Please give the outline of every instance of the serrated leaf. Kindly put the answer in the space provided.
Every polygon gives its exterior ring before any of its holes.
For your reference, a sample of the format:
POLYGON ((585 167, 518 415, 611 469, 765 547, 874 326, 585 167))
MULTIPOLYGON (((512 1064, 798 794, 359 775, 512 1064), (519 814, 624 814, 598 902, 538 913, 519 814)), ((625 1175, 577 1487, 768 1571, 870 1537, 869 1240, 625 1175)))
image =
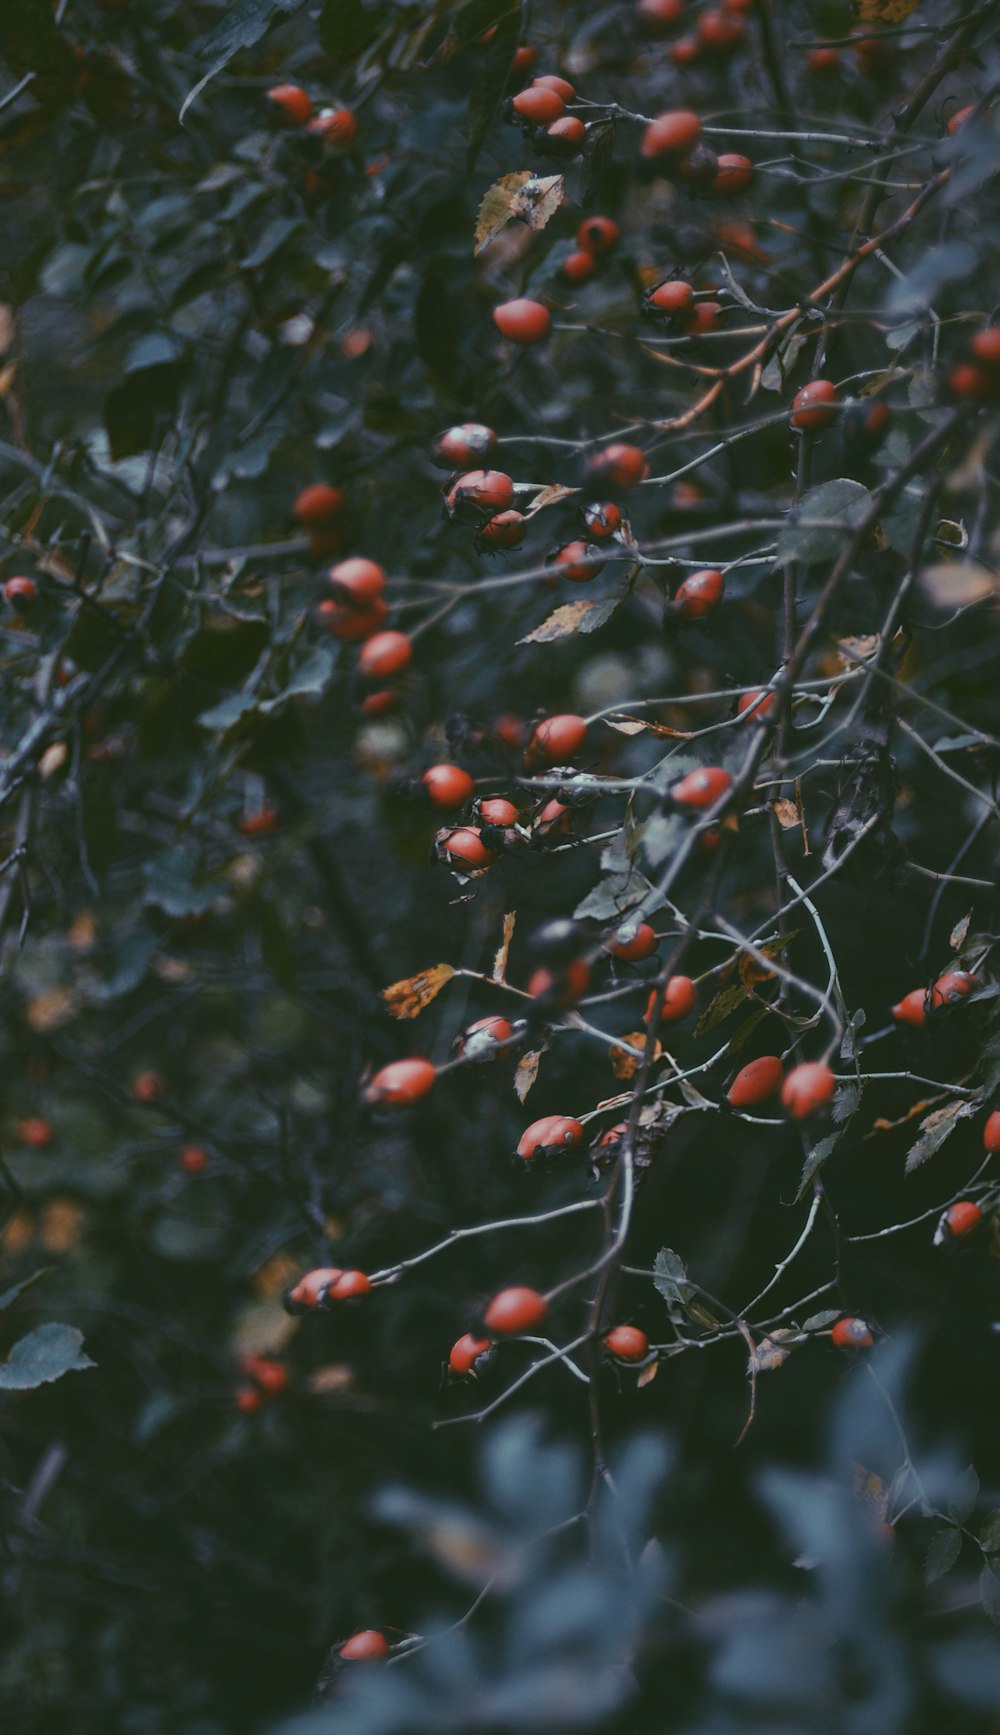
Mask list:
POLYGON ((991 1554, 1000 1552, 1000 1509, 995 1509, 987 1515, 980 1531, 979 1540, 985 1553, 991 1554))
POLYGON ((926 1584, 931 1584, 946 1574, 956 1562, 961 1550, 961 1533, 955 1526, 938 1529, 931 1537, 924 1559, 924 1579, 926 1584))
POLYGON ((645 899, 653 889, 647 879, 635 869, 610 874, 589 892, 574 910, 575 919, 591 918, 597 921, 611 921, 645 899))
POLYGON ((523 1103, 537 1078, 541 1057, 547 1049, 544 1045, 541 1049, 526 1052, 519 1061, 514 1076, 514 1089, 519 1101, 523 1103))
POLYGON ((980 1478, 974 1466, 970 1464, 956 1479, 948 1494, 947 1503, 948 1512, 959 1523, 966 1523, 974 1510, 980 1492, 980 1478))
POLYGON ((207 85, 228 63, 239 50, 253 45, 264 36, 279 15, 288 17, 301 9, 305 0, 236 0, 226 8, 224 16, 212 31, 194 46, 193 55, 207 64, 207 70, 185 97, 178 118, 182 125, 188 109, 207 85))
POLYGON ((561 175, 539 177, 528 171, 517 171, 503 176, 488 189, 480 204, 475 231, 474 255, 481 253, 509 222, 518 221, 537 231, 543 229, 559 209, 565 196, 564 181, 561 175))
POLYGON ((244 693, 229 694, 213 706, 198 715, 197 720, 200 727, 224 733, 233 728, 242 720, 258 710, 258 701, 255 695, 244 693))
POLYGON ((398 1019, 407 1019, 415 1017, 432 1002, 455 973, 454 967, 446 963, 442 963, 421 972, 411 978, 398 981, 382 991, 382 998, 391 1016, 398 1019))
POLYGON ((993 1624, 1000 1626, 1000 1579, 997 1572, 998 1561, 994 1560, 986 1563, 983 1567, 979 1581, 979 1593, 983 1608, 993 1624))
POLYGON ((572 635, 579 631, 593 631, 595 627, 604 624, 617 607, 618 599, 614 599, 610 602, 579 600, 560 605, 537 627, 516 642, 520 644, 539 643, 550 643, 572 635))
POLYGON ((795 1201, 801 1200, 816 1175, 828 1159, 842 1136, 844 1128, 839 1127, 812 1146, 805 1161, 795 1201))
POLYGON ((755 1343, 748 1359, 747 1371, 752 1374, 777 1370, 786 1362, 791 1352, 791 1343, 799 1334, 792 1328, 779 1328, 755 1343))
POLYGON ((82 1350, 83 1334, 75 1328, 55 1322, 48 1322, 38 1327, 14 1344, 6 1361, 0 1364, 0 1390, 26 1391, 54 1381, 71 1371, 82 1371, 97 1365, 82 1350))
POLYGON ((920 1123, 919 1136, 908 1152, 905 1165, 905 1173, 910 1174, 937 1152, 962 1120, 976 1113, 979 1107, 979 1098, 973 1099, 957 1099, 933 1111, 920 1123))
POLYGON ((687 1303, 695 1296, 695 1288, 688 1278, 685 1264, 673 1250, 665 1248, 659 1251, 654 1259, 653 1274, 654 1286, 665 1302, 671 1318, 676 1323, 683 1323, 687 1316, 687 1303))
POLYGON ((868 490, 851 478, 838 478, 822 484, 808 491, 779 534, 777 544, 777 562, 794 559, 809 564, 835 557, 845 540, 867 512, 871 498, 868 490))

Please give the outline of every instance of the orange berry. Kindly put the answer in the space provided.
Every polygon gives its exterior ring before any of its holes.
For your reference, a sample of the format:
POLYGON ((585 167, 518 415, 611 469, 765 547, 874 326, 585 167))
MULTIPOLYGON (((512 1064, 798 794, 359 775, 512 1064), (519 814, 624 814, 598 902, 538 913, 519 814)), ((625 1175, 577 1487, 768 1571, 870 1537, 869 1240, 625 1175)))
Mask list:
POLYGON ((514 804, 505 798, 497 797, 488 797, 479 802, 479 818, 483 823, 506 828, 517 823, 519 816, 518 810, 514 804))
POLYGON ((292 511, 296 521, 306 529, 324 529, 343 512, 346 497, 341 489, 325 483, 314 483, 301 490, 293 503, 292 511))
POLYGON ((613 536, 620 530, 623 520, 620 508, 613 502, 588 503, 583 509, 583 520, 590 537, 595 541, 603 541, 613 536))
POLYGON ((265 803, 257 810, 244 816, 238 823, 238 830, 245 836, 249 838, 271 835, 278 830, 280 823, 279 810, 274 805, 265 803))
POLYGON ((916 1028, 922 1027, 926 1022, 927 1000, 927 992, 923 989, 915 989, 904 996, 901 1001, 891 1006, 891 1013, 896 1022, 916 1028))
POLYGON ((494 322, 502 335, 512 342, 524 345, 533 345, 544 340, 549 333, 551 322, 549 310, 542 303, 526 298, 517 298, 496 306, 493 311, 494 322))
POLYGON ((979 980, 974 974, 963 971, 952 971, 945 973, 934 982, 930 995, 930 1003, 932 1010, 955 1002, 968 995, 981 985, 979 980))
POLYGON ((817 379, 801 387, 794 397, 790 417, 791 426, 800 430, 813 430, 825 427, 836 419, 839 393, 834 382, 824 379, 817 379))
POLYGON ((497 858, 495 851, 490 849, 482 840, 479 830, 474 827, 462 827, 450 832, 442 841, 442 848, 450 859, 462 867, 478 869, 488 867, 494 863, 497 858))
POLYGON ((968 399, 979 404, 990 402, 998 395, 998 387, 995 378, 984 368, 968 363, 962 363, 955 367, 948 376, 949 389, 955 397, 968 399))
POLYGON ((727 1100, 733 1109, 746 1109, 760 1105, 778 1094, 784 1082, 784 1072, 781 1060, 775 1056, 764 1056, 747 1064, 736 1074, 727 1093, 727 1100))
POLYGON ((436 1069, 430 1061, 416 1056, 387 1064, 375 1073, 363 1090, 364 1102, 390 1107, 409 1106, 426 1097, 436 1082, 436 1069))
POLYGON ((709 183, 709 192, 715 196, 724 197, 735 196, 744 191, 754 182, 755 170, 752 161, 744 155, 733 153, 723 153, 718 156, 716 171, 709 183))
POLYGON ((549 1003, 556 1009, 565 1009, 575 1004, 586 993, 590 979, 590 965, 583 959, 571 959, 555 970, 543 965, 533 973, 527 984, 527 990, 534 998, 549 1003))
POLYGON ((329 1286, 324 1297, 326 1301, 340 1301, 359 1298, 370 1293, 372 1286, 366 1274, 358 1270, 344 1270, 329 1286))
POLYGON ((675 41, 667 51, 670 59, 676 66, 686 68, 696 64, 700 60, 702 52, 702 45, 696 34, 686 34, 675 41))
POLYGON ((681 23, 684 12, 683 0, 638 0, 636 7, 636 17, 638 25, 644 35, 654 38, 658 38, 668 35, 681 23))
POLYGON ((690 284, 681 279, 669 279, 648 292, 644 301, 645 308, 664 314, 671 318, 687 316, 693 307, 694 292, 690 284))
POLYGON ((721 330, 725 323, 725 310, 720 303, 711 300, 698 302, 692 307, 686 328, 688 335, 694 338, 702 337, 721 330))
POLYGON ((831 1332, 831 1340, 838 1348, 852 1350, 872 1348, 874 1341, 873 1334, 865 1321, 857 1317, 847 1316, 838 1320, 834 1325, 831 1332))
POLYGON ((646 126, 640 146, 640 154, 649 161, 664 157, 681 158, 698 143, 701 136, 701 125, 699 117, 691 110, 664 111, 646 126))
POLYGON ((361 1660, 366 1661, 381 1660, 389 1654, 390 1648, 388 1641, 381 1632, 373 1629, 366 1629, 356 1633, 339 1648, 339 1657, 350 1661, 361 1660))
POLYGON ((328 108, 320 111, 309 123, 308 130, 325 144, 340 150, 346 150, 355 143, 358 131, 357 121, 353 112, 346 108, 328 108))
POLYGON ((301 125, 308 121, 312 112, 312 103, 307 91, 294 84, 279 84, 268 90, 267 97, 272 107, 282 117, 293 124, 301 125))
POLYGON ((287 1365, 271 1357, 247 1352, 240 1356, 240 1366, 242 1371, 249 1376, 268 1397, 274 1397, 282 1394, 291 1383, 291 1375, 287 1365))
POLYGON ((804 1119, 830 1101, 835 1091, 836 1081, 833 1072, 827 1064, 820 1062, 806 1062, 798 1065, 786 1076, 781 1093, 781 1102, 794 1119, 804 1119))
POLYGON ((456 1047, 465 1060, 478 1063, 491 1062, 496 1059, 502 1047, 513 1040, 514 1029, 510 1021, 499 1015, 489 1015, 471 1024, 457 1040, 456 1047))
POLYGON ((162 1076, 151 1069, 140 1073, 133 1079, 132 1088, 133 1097, 138 1101, 145 1104, 153 1103, 163 1097, 166 1087, 162 1076))
POLYGON ((586 736, 587 726, 583 718, 572 714, 558 714, 544 720, 536 725, 525 755, 525 761, 528 766, 542 765, 546 766, 564 763, 582 746, 586 736))
POLYGON ((258 1386, 248 1383, 239 1385, 234 1392, 234 1402, 238 1410, 244 1414, 251 1414, 255 1412, 263 1405, 264 1395, 258 1386))
POLYGON ((724 593, 724 580, 721 571, 714 569, 703 569, 692 574, 682 582, 675 594, 673 600, 675 610, 683 619, 699 619, 715 610, 722 601, 724 593))
POLYGON ((34 580, 25 576, 15 576, 4 582, 3 591, 5 599, 11 608, 19 612, 28 612, 37 604, 39 596, 38 586, 34 580))
POLYGON ((481 1358, 488 1356, 494 1347, 489 1339, 476 1337, 473 1333, 466 1333, 452 1346, 448 1362, 449 1372, 456 1377, 474 1375, 481 1358))
POLYGON ((528 519, 518 511, 511 509, 493 516, 480 526, 475 539, 477 549, 482 550, 507 549, 517 547, 524 541, 528 527, 528 519))
POLYGON ((529 44, 522 44, 516 50, 512 65, 514 73, 527 74, 533 67, 537 58, 537 53, 534 47, 529 44))
POLYGON ((975 105, 967 105, 954 113, 948 120, 946 130, 952 136, 961 129, 975 112, 975 105))
POLYGON ((342 1268, 317 1268, 304 1274, 287 1293, 287 1302, 299 1308, 313 1308, 322 1304, 328 1290, 343 1274, 342 1268))
POLYGON ((398 674, 408 666, 412 659, 412 645, 407 635, 397 630, 380 631, 366 640, 361 649, 358 660, 359 671, 364 678, 370 680, 382 680, 398 674))
POLYGON ((737 715, 742 719, 757 722, 769 719, 777 713, 779 705, 779 695, 767 689, 758 689, 742 694, 737 703, 737 715))
POLYGON ((514 488, 511 478, 506 473, 490 470, 474 470, 460 475, 444 495, 444 511, 449 518, 474 516, 478 514, 491 514, 511 508, 514 497, 514 488))
POLYGON ((522 1286, 514 1286, 497 1293, 487 1307, 482 1318, 487 1331, 496 1336, 518 1335, 530 1331, 545 1318, 548 1308, 547 1300, 533 1288, 522 1286))
POLYGON ((554 91, 565 102, 572 101, 576 95, 575 87, 566 79, 558 75, 549 74, 536 76, 532 81, 533 88, 546 88, 554 91))
POLYGON ((579 116, 564 116, 546 128, 546 136, 551 142, 551 150, 560 154, 572 154, 580 150, 586 142, 586 125, 579 116))
POLYGON ((731 774, 722 767, 708 766, 696 769, 685 775, 670 791, 672 800, 677 806, 694 810, 713 808, 731 788, 733 781, 731 774))
POLYGON ((532 1123, 523 1133, 517 1147, 517 1154, 523 1161, 529 1161, 539 1153, 576 1146, 582 1143, 585 1137, 584 1128, 578 1120, 568 1117, 556 1115, 547 1115, 532 1123))
POLYGON ((946 1236, 957 1239, 970 1235, 982 1222, 983 1214, 981 1207, 973 1200, 959 1200, 952 1204, 944 1214, 939 1227, 944 1229, 946 1236))
POLYGON ((571 809, 554 798, 545 804, 533 822, 533 832, 540 836, 547 837, 568 834, 570 829, 571 809))
POLYGON ((677 1021, 688 1016, 694 1009, 697 1003, 697 990, 693 981, 685 976, 672 976, 663 987, 654 988, 649 997, 643 1021, 648 1024, 653 1018, 655 1009, 659 1006, 659 1025, 677 1021))
POLYGON ((208 1153, 201 1147, 193 1144, 182 1147, 178 1159, 179 1166, 185 1173, 192 1174, 200 1173, 208 1166, 209 1160, 208 1153))
POLYGON ((550 88, 536 83, 512 97, 510 104, 511 112, 518 118, 533 125, 546 126, 560 119, 565 114, 565 105, 561 96, 550 88))
POLYGON ((645 1332, 639 1328, 627 1325, 618 1325, 606 1333, 603 1339, 605 1349, 618 1360, 628 1363, 636 1363, 644 1361, 649 1352, 649 1342, 645 1332))
POLYGON ((366 608, 357 607, 352 604, 343 604, 332 598, 322 598, 313 612, 316 623, 321 629, 344 642, 359 643, 371 638, 381 629, 388 616, 388 609, 382 597, 375 597, 370 606, 366 608))
POLYGON ((809 71, 817 75, 826 75, 838 72, 840 65, 840 54, 837 48, 830 46, 819 46, 806 53, 806 64, 809 71))
POLYGON ((471 798, 475 787, 473 778, 460 767, 449 764, 438 764, 427 769, 421 777, 421 782, 433 807, 445 810, 453 809, 461 806, 471 798))
POLYGON ((743 18, 731 8, 711 7, 702 11, 697 20, 697 35, 703 47, 710 53, 727 54, 733 52, 741 46, 745 38, 746 28, 743 18))

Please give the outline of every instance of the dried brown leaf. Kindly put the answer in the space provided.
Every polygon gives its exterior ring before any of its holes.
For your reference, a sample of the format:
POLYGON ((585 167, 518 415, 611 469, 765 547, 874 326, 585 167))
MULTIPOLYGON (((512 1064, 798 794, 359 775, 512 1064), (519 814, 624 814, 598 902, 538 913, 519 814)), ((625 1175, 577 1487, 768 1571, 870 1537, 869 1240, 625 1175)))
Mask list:
POLYGON ((516 918, 516 912, 509 912, 504 915, 501 943, 495 956, 492 973, 492 979, 498 983, 504 983, 505 979, 510 945, 514 930, 516 918))
MULTIPOLYGON (((616 1044, 609 1049, 609 1057, 615 1076, 620 1079, 627 1080, 635 1076, 643 1062, 646 1044, 646 1033, 641 1031, 626 1034, 621 1040, 641 1052, 637 1055, 630 1053, 627 1049, 616 1044)), ((655 1045, 653 1059, 658 1060, 664 1051, 662 1045, 658 1040, 655 1045)))
POLYGON ((672 728, 663 724, 622 713, 604 717, 603 721, 609 726, 621 733, 630 736, 646 732, 657 737, 673 739, 692 739, 692 732, 672 728))
POLYGON ((417 1016, 437 995, 456 972, 450 964, 437 964, 411 978, 396 982, 382 991, 382 997, 390 1014, 396 1018, 411 1018, 417 1016))
POLYGON ((796 803, 788 797, 781 797, 770 803, 782 830, 797 829, 800 823, 800 814, 796 803))
POLYGON ((519 1101, 523 1104, 537 1078, 541 1058, 546 1050, 543 1048, 526 1052, 519 1061, 514 1076, 514 1089, 519 1101))
POLYGON ((861 23, 897 24, 905 20, 920 4, 922 0, 859 0, 858 18, 861 23))
POLYGON ((488 189, 481 202, 476 223, 474 254, 480 254, 509 222, 521 221, 534 230, 541 230, 553 217, 563 201, 564 185, 562 176, 535 177, 528 171, 517 171, 503 176, 488 189))
POLYGON ((660 1366, 659 1361, 655 1360, 650 1362, 639 1371, 636 1382, 638 1390, 648 1386, 657 1376, 660 1366))
POLYGON ((587 616, 604 605, 597 602, 579 600, 560 605, 537 627, 516 642, 520 644, 553 642, 571 635, 580 630, 587 616))
POLYGON ((523 515, 526 518, 532 517, 540 511, 580 492, 579 488, 558 484, 550 484, 535 495, 530 504, 525 507, 523 515))

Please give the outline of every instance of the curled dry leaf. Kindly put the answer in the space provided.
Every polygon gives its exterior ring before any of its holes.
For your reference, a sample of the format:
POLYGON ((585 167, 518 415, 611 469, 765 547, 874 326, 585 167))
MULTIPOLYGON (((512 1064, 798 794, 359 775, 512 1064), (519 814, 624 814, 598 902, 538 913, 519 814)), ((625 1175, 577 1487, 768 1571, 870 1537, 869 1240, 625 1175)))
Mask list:
POLYGON ((786 797, 781 797, 770 803, 780 826, 783 830, 798 829, 800 822, 799 809, 794 801, 786 797))
POLYGON ((492 979, 499 984, 505 982, 507 964, 510 944, 513 935, 516 918, 516 912, 506 912, 503 919, 503 926, 501 943, 495 956, 492 972, 492 979))
POLYGON ((606 716, 603 720, 606 724, 624 735, 631 736, 646 732, 657 737, 676 739, 692 739, 692 732, 673 728, 661 723, 621 713, 610 716, 606 716))
POLYGON ((509 222, 520 220, 536 231, 544 228, 560 207, 564 196, 563 176, 536 177, 528 171, 516 171, 501 177, 488 189, 481 202, 476 222, 474 255, 481 253, 509 222))
POLYGON ((449 964, 439 964, 414 976, 391 985, 382 991, 382 997, 390 1014, 397 1018, 411 1018, 417 1016, 437 995, 456 972, 449 964))
MULTIPOLYGON (((559 606, 537 627, 516 642, 520 644, 553 642, 585 629, 584 623, 595 611, 607 611, 607 603, 577 600, 559 606)), ((603 618, 607 618, 609 613, 605 612, 603 618)), ((593 624, 601 624, 600 619, 593 624)))
POLYGON ((953 610, 968 607, 987 600, 997 593, 997 582, 993 574, 986 568, 973 561, 956 560, 933 563, 919 571, 917 582, 920 592, 925 600, 937 608, 953 610))
POLYGON ((641 1389, 649 1385, 657 1377, 660 1363, 654 1359, 639 1371, 636 1382, 637 1388, 641 1389))
POLYGON ((550 484, 539 491, 525 508, 523 514, 525 518, 531 517, 547 507, 558 503, 580 492, 579 488, 558 484, 550 484))
POLYGON ((544 1045, 541 1049, 528 1051, 521 1058, 514 1073, 514 1089, 519 1101, 523 1103, 537 1078, 541 1058, 545 1051, 544 1045))
POLYGON ((799 1335, 796 1330, 788 1328, 779 1328, 755 1343, 748 1361, 748 1373, 757 1373, 765 1371, 774 1371, 786 1362, 791 1352, 791 1344, 799 1335))
MULTIPOLYGON (((626 1034, 621 1041, 640 1052, 631 1054, 627 1048, 614 1044, 609 1051, 609 1057, 615 1077, 625 1080, 634 1078, 645 1058, 646 1034, 640 1031, 626 1034)), ((661 1042, 657 1041, 654 1048, 653 1059, 658 1060, 664 1052, 661 1042)))

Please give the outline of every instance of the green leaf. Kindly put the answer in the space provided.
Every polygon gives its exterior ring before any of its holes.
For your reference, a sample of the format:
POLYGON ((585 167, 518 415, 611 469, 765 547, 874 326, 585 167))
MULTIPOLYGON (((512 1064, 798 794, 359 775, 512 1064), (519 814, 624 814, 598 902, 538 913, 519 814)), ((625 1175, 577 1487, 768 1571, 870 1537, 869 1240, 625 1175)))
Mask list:
POLYGON ((1000 1509, 995 1509, 987 1515, 980 1531, 979 1540, 985 1553, 990 1554, 1000 1552, 1000 1509))
POLYGON ((820 1140, 810 1149, 804 1165, 796 1198, 796 1203, 804 1196, 814 1177, 829 1158, 840 1139, 844 1130, 843 1125, 820 1140))
POLYGON ((299 217, 278 217, 268 224, 254 246, 239 262, 241 269, 252 270, 267 264, 281 249, 286 249, 291 237, 300 231, 304 225, 299 217))
POLYGON ((777 538, 777 562, 793 559, 809 564, 835 557, 847 537, 865 515, 871 500, 870 492, 859 483, 848 478, 839 478, 820 485, 808 491, 777 538))
POLYGON ((695 1287, 688 1278, 686 1265, 672 1249, 663 1248, 657 1254, 654 1261, 654 1286, 665 1302, 671 1318, 676 1323, 683 1323, 687 1317, 687 1303, 695 1297, 695 1287))
POLYGON ((974 1466, 969 1464, 956 1480, 948 1495, 947 1506, 950 1515, 959 1523, 966 1522, 974 1510, 980 1492, 980 1478, 974 1466))
POLYGON ((226 8, 225 15, 211 32, 193 47, 195 56, 207 63, 207 70, 184 99, 178 118, 182 125, 191 105, 208 84, 241 49, 251 46, 261 39, 279 16, 288 17, 301 9, 305 0, 236 0, 226 8))
POLYGON ((957 1527, 945 1527, 936 1531, 930 1540, 924 1560, 924 1575, 925 1583, 930 1584, 946 1574, 956 1562, 961 1550, 961 1533, 957 1527))
POLYGON ((200 726, 206 729, 224 732, 234 727, 249 713, 259 709, 256 695, 241 693, 228 695, 213 706, 198 715, 197 721, 200 726))
POLYGON ((841 1315, 841 1309, 826 1309, 808 1317, 803 1323, 802 1330, 807 1332, 824 1330, 831 1326, 841 1315))
POLYGON ((624 872, 611 874, 596 885, 579 904, 574 913, 577 919, 591 918, 598 921, 612 920, 643 900, 653 889, 648 880, 636 869, 624 872))
POLYGON ((0 1313, 9 1307, 27 1290, 52 1269, 51 1267, 44 1267, 37 1270, 29 1276, 0 1293, 0 1313))
POLYGON ((984 1564, 979 1581, 979 1591, 983 1609, 994 1624, 1000 1626, 1000 1578, 996 1569, 1000 1563, 995 1559, 984 1564))
POLYGON ((642 834, 642 849, 647 863, 654 869, 660 866, 678 848, 687 828, 685 821, 679 813, 655 814, 644 826, 642 834))
POLYGON ((54 1321, 40 1326, 14 1344, 6 1361, 0 1364, 0 1390, 25 1391, 56 1380, 71 1371, 82 1371, 96 1365, 82 1350, 83 1334, 75 1328, 54 1321))

